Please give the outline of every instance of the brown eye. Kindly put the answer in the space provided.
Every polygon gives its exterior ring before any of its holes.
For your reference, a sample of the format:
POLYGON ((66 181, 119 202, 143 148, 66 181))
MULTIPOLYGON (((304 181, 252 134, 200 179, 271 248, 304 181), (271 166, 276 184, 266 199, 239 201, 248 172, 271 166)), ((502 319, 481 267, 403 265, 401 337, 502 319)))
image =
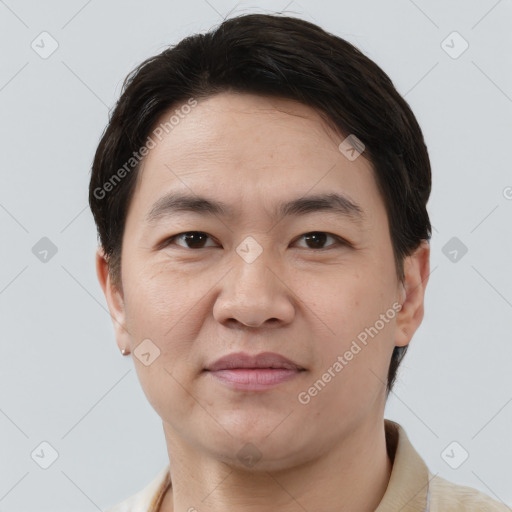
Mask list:
POLYGON ((306 240, 307 248, 314 249, 325 249, 330 247, 344 244, 344 242, 341 238, 331 234, 324 232, 309 232, 309 233, 302 234, 300 238, 306 240), (335 241, 326 247, 325 248, 325 243, 329 238, 335 241))
POLYGON ((212 245, 209 246, 205 245, 207 240, 210 238, 206 233, 197 231, 191 231, 178 234, 171 237, 166 241, 164 245, 166 246, 171 244, 178 240, 182 242, 175 244, 186 248, 193 249, 198 249, 206 247, 211 247, 212 245))

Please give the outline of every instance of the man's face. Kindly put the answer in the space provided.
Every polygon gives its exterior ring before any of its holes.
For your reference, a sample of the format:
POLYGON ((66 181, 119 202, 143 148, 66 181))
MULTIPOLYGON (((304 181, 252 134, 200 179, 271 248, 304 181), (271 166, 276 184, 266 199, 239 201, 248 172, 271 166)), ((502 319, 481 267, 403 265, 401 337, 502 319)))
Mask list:
POLYGON ((294 101, 225 93, 200 101, 147 155, 127 216, 122 249, 122 295, 113 290, 107 297, 114 318, 118 344, 130 349, 144 393, 162 419, 168 443, 188 445, 199 452, 225 460, 236 460, 238 451, 250 441, 261 453, 261 467, 275 468, 317 457, 349 434, 383 415, 388 367, 394 345, 406 345, 422 318, 418 313, 413 320, 397 307, 406 298, 405 289, 397 280, 386 212, 370 166, 363 154, 352 161, 338 147, 343 139, 327 128, 315 111, 294 101), (242 352, 252 356, 265 352, 278 354, 295 363, 302 371, 258 370, 205 371, 220 357, 242 352), (223 203, 228 212, 167 210, 149 221, 148 217, 157 201, 171 193, 223 203), (333 208, 303 205, 279 217, 279 206, 294 201, 338 193, 360 207, 360 216, 333 208))

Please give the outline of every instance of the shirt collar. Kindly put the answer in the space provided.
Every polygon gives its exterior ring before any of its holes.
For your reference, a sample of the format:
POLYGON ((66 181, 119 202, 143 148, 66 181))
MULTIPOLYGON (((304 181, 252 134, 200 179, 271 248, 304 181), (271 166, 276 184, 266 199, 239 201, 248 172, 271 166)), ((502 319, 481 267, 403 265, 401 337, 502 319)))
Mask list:
POLYGON ((429 475, 427 466, 412 445, 407 436, 405 431, 398 423, 385 419, 385 431, 388 453, 393 463, 390 479, 385 493, 378 507, 375 512, 421 512, 428 511, 428 493, 429 475))

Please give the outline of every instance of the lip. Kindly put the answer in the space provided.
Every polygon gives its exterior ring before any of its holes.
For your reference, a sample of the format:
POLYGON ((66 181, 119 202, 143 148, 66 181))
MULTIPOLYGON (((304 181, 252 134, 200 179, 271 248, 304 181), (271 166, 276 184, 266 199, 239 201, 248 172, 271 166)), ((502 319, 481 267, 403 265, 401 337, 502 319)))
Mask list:
POLYGON ((230 354, 219 359, 212 364, 206 367, 206 371, 213 371, 239 369, 271 369, 304 370, 304 368, 287 358, 279 354, 270 352, 264 352, 256 355, 252 355, 242 352, 230 354))
POLYGON ((222 357, 206 368, 205 371, 210 373, 214 377, 223 383, 235 389, 242 390, 252 390, 252 391, 268 389, 285 382, 298 376, 305 369, 289 359, 279 354, 269 352, 265 352, 255 355, 251 355, 242 352, 238 352, 222 357))

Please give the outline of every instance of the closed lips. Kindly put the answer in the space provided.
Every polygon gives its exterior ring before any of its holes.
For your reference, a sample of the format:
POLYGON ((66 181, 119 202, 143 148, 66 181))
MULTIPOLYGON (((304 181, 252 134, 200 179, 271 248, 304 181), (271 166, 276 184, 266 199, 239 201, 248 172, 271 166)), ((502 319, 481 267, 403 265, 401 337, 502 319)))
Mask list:
POLYGON ((268 352, 261 353, 253 356, 242 352, 227 355, 219 359, 212 364, 206 367, 206 371, 213 371, 240 369, 284 369, 298 371, 306 370, 299 365, 279 354, 268 352))

